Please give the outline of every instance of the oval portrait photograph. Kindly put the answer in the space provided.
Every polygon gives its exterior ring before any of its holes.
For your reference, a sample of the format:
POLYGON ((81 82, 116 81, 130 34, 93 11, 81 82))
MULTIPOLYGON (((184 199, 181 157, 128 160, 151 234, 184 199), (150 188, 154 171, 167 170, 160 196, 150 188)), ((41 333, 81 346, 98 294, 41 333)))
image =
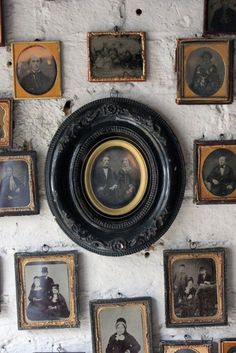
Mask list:
POLYGON ((225 77, 225 67, 224 62, 220 54, 215 50, 209 47, 202 47, 193 51, 189 56, 187 60, 186 67, 186 80, 191 90, 197 95, 203 97, 208 97, 214 95, 222 87, 225 77))
POLYGON ((232 193, 236 188, 236 155, 232 151, 225 149, 220 148, 216 150, 209 154, 204 163, 202 172, 203 176, 204 183, 207 189, 213 194, 217 196, 226 196, 232 193))
POLYGON ((124 140, 115 139, 103 143, 96 148, 90 155, 86 164, 84 176, 85 189, 89 200, 95 208, 101 212, 114 216, 125 214, 132 211, 139 203, 143 198, 146 191, 148 180, 148 172, 145 160, 140 151, 132 144, 124 140))
POLYGON ((22 88, 27 92, 34 95, 40 95, 44 94, 50 90, 54 85, 57 75, 57 69, 56 62, 50 50, 49 49, 39 45, 33 45, 35 46, 30 46, 23 50, 20 54, 17 61, 17 78, 22 88))

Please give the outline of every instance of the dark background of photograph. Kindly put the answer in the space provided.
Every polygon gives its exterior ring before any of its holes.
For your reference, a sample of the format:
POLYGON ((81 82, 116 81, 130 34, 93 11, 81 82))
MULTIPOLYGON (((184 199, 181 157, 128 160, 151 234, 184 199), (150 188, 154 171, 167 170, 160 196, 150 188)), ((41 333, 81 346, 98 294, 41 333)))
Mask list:
MULTIPOLYGON (((221 0, 209 0, 208 3, 208 26, 209 30, 212 30, 211 23, 215 13, 222 5, 221 4, 221 0)), ((230 8, 234 10, 236 13, 236 4, 235 0, 228 0, 228 4, 230 8)), ((236 31, 236 22, 235 24, 235 33, 236 31)))
POLYGON ((179 266, 182 264, 186 265, 185 266, 185 273, 187 274, 188 278, 192 277, 194 281, 193 285, 196 289, 198 279, 199 271, 200 267, 205 267, 207 271, 207 272, 211 277, 211 282, 215 282, 216 277, 215 268, 215 262, 211 259, 190 259, 188 260, 179 260, 175 261, 172 267, 172 272, 173 276, 179 272, 179 266))
POLYGON ((65 263, 60 262, 56 263, 56 261, 54 264, 46 262, 43 262, 35 264, 30 263, 25 266, 26 289, 27 303, 28 304, 29 302, 28 297, 30 293, 31 287, 33 283, 33 280, 34 276, 41 276, 41 271, 43 266, 48 268, 48 276, 52 278, 54 282, 54 284, 59 284, 59 291, 63 296, 64 297, 67 304, 69 310, 70 310, 69 301, 69 280, 68 265, 65 263))
POLYGON ((198 65, 201 65, 203 61, 202 56, 204 52, 210 52, 212 55, 211 63, 216 66, 220 81, 221 85, 223 84, 225 75, 225 67, 222 58, 218 52, 206 46, 202 47, 195 50, 189 55, 186 65, 186 80, 189 86, 190 85, 191 85, 195 71, 198 65))
POLYGON ((205 161, 203 165, 202 172, 204 182, 212 170, 215 166, 219 165, 219 157, 224 156, 226 157, 226 164, 232 168, 236 178, 236 155, 231 151, 226 149, 222 149, 220 148, 216 150, 209 154, 205 161))

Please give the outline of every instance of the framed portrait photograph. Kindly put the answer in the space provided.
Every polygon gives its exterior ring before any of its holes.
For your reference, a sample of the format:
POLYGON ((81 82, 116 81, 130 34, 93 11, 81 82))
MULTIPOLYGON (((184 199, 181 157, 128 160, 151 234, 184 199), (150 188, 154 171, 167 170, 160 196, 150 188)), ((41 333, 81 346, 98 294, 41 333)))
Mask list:
POLYGON ((222 203, 232 203, 236 202, 236 140, 205 141, 199 140, 194 141, 194 155, 195 183, 194 181, 195 189, 195 201, 197 204, 222 203))
POLYGON ((36 151, 13 151, 11 152, 1 152, 0 155, 0 216, 39 214, 39 205, 38 190, 36 168, 36 151))
POLYGON ((236 34, 236 5, 234 0, 205 0, 204 9, 204 34, 215 34, 213 35, 220 34, 236 34))
POLYGON ((3 0, 0 0, 0 46, 4 46, 5 45, 4 36, 4 26, 3 21, 4 23, 3 12, 3 0))
POLYGON ((89 63, 88 78, 90 82, 135 81, 146 81, 146 65, 145 32, 88 32, 88 57, 89 63))
POLYGON ((225 339, 221 339, 219 343, 219 353, 236 353, 236 338, 223 338, 225 339))
POLYGON ((166 323, 167 327, 194 326, 227 325, 227 318, 225 292, 225 250, 222 248, 215 248, 212 249, 176 250, 168 250, 164 251, 165 292, 166 310, 166 323))
POLYGON ((176 102, 179 104, 227 104, 232 103, 233 95, 233 76, 232 72, 233 64, 233 40, 216 38, 209 39, 199 38, 191 38, 189 39, 179 39, 177 43, 177 97, 176 102))
POLYGON ((16 281, 18 321, 18 329, 31 329, 55 327, 55 328, 74 327, 78 327, 78 307, 77 303, 78 295, 78 256, 76 251, 67 251, 69 252, 47 253, 15 253, 15 259, 16 281))
POLYGON ((0 99, 0 149, 9 148, 13 147, 12 146, 12 100, 10 99, 0 99))
POLYGON ((56 41, 44 42, 46 41, 37 41, 33 42, 14 42, 11 47, 13 60, 14 96, 15 99, 45 99, 61 97, 61 73, 60 50, 60 42, 56 41))
POLYGON ((213 346, 212 341, 208 341, 200 340, 202 341, 190 340, 184 341, 161 341, 160 344, 160 353, 212 353, 213 351, 213 346))
POLYGON ((152 352, 151 312, 151 297, 138 297, 136 298, 105 300, 95 300, 90 302, 91 325, 92 333, 93 353, 100 353, 104 352, 108 353, 122 353, 126 352, 135 353, 141 352, 148 353, 152 352))
POLYGON ((124 256, 145 249, 162 236, 174 220, 177 214, 183 198, 185 185, 185 168, 181 148, 171 130, 158 114, 142 104, 128 99, 118 98, 107 98, 92 102, 76 111, 59 128, 50 145, 46 162, 46 191, 49 205, 53 214, 68 236, 79 245, 98 254, 110 256, 124 256))

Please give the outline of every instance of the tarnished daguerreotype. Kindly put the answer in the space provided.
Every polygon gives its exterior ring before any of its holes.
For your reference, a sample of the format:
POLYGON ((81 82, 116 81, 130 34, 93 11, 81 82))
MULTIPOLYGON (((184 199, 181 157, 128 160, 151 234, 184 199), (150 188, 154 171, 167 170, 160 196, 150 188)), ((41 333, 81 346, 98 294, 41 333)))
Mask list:
POLYGON ((236 140, 204 141, 200 140, 195 142, 194 146, 195 160, 195 201, 200 204, 213 203, 231 203, 236 202, 236 140))
POLYGON ((10 99, 0 99, 0 149, 13 147, 12 146, 12 100, 10 99))
POLYGON ((236 338, 223 338, 225 339, 221 339, 219 343, 219 353, 236 353, 236 338))
POLYGON ((137 353, 141 352, 148 353, 152 353, 151 339, 151 311, 150 313, 151 298, 147 297, 141 298, 120 299, 114 300, 97 300, 90 302, 90 306, 92 327, 93 347, 95 353, 100 353, 104 352, 109 353, 121 353, 128 352, 137 353))
POLYGON ((11 215, 20 215, 35 214, 39 213, 39 207, 37 183, 36 166, 36 151, 30 151, 28 152, 1 152, 0 155, 0 216, 11 215))
POLYGON ((223 325, 227 324, 227 320, 225 304, 225 286, 224 282, 225 258, 225 250, 222 248, 214 248, 216 249, 174 250, 166 250, 164 253, 165 279, 166 301, 166 323, 168 327, 177 326, 223 325))
POLYGON ((89 81, 97 82, 102 81, 144 81, 146 77, 145 40, 145 32, 88 32, 88 39, 89 63, 89 73, 88 75, 89 81))
POLYGON ((45 328, 50 327, 73 327, 77 325, 77 252, 64 252, 60 253, 52 253, 48 254, 42 253, 15 253, 17 285, 18 305, 18 321, 19 329, 45 328))
POLYGON ((12 44, 13 65, 14 73, 14 89, 15 99, 27 99, 31 98, 35 99, 40 98, 53 98, 61 96, 60 48, 59 42, 41 42, 16 42, 12 44))
POLYGON ((204 34, 236 34, 236 4, 234 0, 205 0, 204 19, 204 34))
POLYGON ((212 353, 213 349, 213 346, 212 341, 208 341, 200 340, 202 341, 191 340, 188 340, 184 341, 161 341, 160 345, 161 349, 160 352, 163 353, 212 353))
POLYGON ((178 75, 177 98, 176 102, 179 104, 209 104, 213 103, 218 104, 227 104, 232 102, 233 93, 232 68, 233 61, 232 57, 233 51, 233 41, 226 39, 204 39, 194 38, 192 39, 179 39, 177 49, 177 71, 178 75))

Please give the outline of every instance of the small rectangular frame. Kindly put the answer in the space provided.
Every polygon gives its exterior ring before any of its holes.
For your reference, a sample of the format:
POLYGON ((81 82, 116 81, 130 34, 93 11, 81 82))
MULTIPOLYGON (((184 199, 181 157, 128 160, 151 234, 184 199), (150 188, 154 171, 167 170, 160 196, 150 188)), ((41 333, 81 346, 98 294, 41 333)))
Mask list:
POLYGON ((20 330, 32 329, 63 328, 79 327, 78 314, 78 255, 77 251, 65 251, 63 252, 34 252, 30 253, 24 252, 15 253, 16 294, 17 298, 18 328, 20 330), (49 297, 52 286, 59 286, 59 293, 58 302, 60 299, 60 315, 63 307, 63 314, 57 319, 58 313, 57 305, 54 304, 55 311, 49 304, 53 301, 49 297), (42 274, 35 277, 34 268, 30 268, 29 266, 41 267, 41 274, 45 273, 45 268, 49 274, 48 279, 43 286, 42 274), (43 289, 49 288, 45 297, 45 290, 38 294, 33 292, 35 286, 34 282, 36 277, 39 278, 40 285, 43 289), (32 309, 34 294, 37 299, 44 299, 40 302, 41 306, 32 309), (68 282, 68 286, 65 290, 65 282, 60 278, 67 276, 68 282), (64 296, 61 294, 60 289, 64 284, 64 296), (59 273, 56 272, 55 265, 60 265, 59 273), (50 277, 50 271, 55 275, 54 279, 50 277), (70 303, 65 305, 66 299, 70 303), (66 269, 61 268, 66 264, 66 269), (55 284, 55 279, 60 283, 55 284), (30 277, 31 282, 26 281, 30 277), (29 270, 24 270, 28 266, 29 270), (41 318, 37 320, 37 315, 41 318), (31 279, 30 275, 34 275, 31 279), (32 283, 31 288, 29 283, 32 283), (30 299, 26 297, 29 295, 30 299), (27 306, 27 299, 29 302, 27 306))
POLYGON ((227 324, 225 268, 225 248, 207 248, 205 249, 198 249, 192 250, 188 249, 178 250, 164 250, 165 297, 166 323, 167 327, 211 326, 227 324), (196 263, 191 269, 189 260, 194 260, 196 263), (193 272, 187 274, 185 269, 187 265, 193 272), (189 288, 189 281, 192 281, 192 288, 189 288), (174 271, 174 266, 178 267, 178 271, 174 271), (216 310, 211 316, 210 314, 212 310, 216 310), (203 269, 206 274, 203 276, 203 269), (212 270, 210 275, 209 269, 212 270), (182 271, 180 275, 180 267, 182 271))
POLYGON ((177 95, 176 104, 231 104, 233 100, 233 40, 222 38, 186 38, 177 40, 176 60, 177 82, 177 95), (205 67, 204 60, 208 60, 207 69, 205 67))
POLYGON ((12 110, 13 106, 12 101, 11 99, 4 98, 0 99, 0 149, 11 148, 12 146, 12 116, 13 118, 12 110))
POLYGON ((192 351, 192 353, 212 353, 213 351, 213 345, 212 341, 206 340, 200 340, 202 341, 196 340, 187 340, 183 341, 179 340, 180 341, 176 341, 172 340, 174 341, 161 341, 160 344, 160 353, 176 353, 183 350, 184 351, 188 350, 189 351, 187 352, 192 351))
POLYGON ((236 350, 236 338, 224 338, 220 340, 219 344, 219 348, 218 352, 221 353, 234 353, 236 350))
POLYGON ((152 353, 152 335, 151 312, 151 297, 136 297, 131 298, 104 300, 96 300, 90 301, 90 310, 92 335, 93 351, 95 353, 103 353, 106 349, 106 353, 111 353, 113 344, 115 345, 117 341, 112 339, 119 322, 124 327, 122 335, 125 337, 124 341, 127 347, 132 346, 133 352, 138 351, 143 346, 143 353, 152 353), (107 328, 110 332, 105 332, 107 328), (137 332, 139 328, 142 332, 137 332), (105 313, 107 309, 108 314, 105 313), (102 315, 104 319, 102 322, 102 315))
POLYGON ((198 204, 217 204, 236 203, 236 140, 194 140, 194 188, 195 202, 198 204), (220 160, 221 156, 225 158, 222 173, 220 167, 220 160))
POLYGON ((146 45, 145 32, 88 32, 88 80, 91 82, 118 82, 141 81, 146 81, 146 45), (117 42, 120 38, 121 46, 117 42), (98 42, 95 48, 95 39, 98 42), (130 41, 129 45, 125 44, 130 41))
MULTIPOLYGON (((214 4, 209 4, 213 1, 211 0, 204 0, 204 25, 203 32, 204 30, 204 35, 236 35, 236 7, 234 11, 231 5, 227 9, 223 10, 223 7, 219 7, 220 3, 220 1, 214 1, 214 4), (227 11, 227 18, 231 20, 229 21, 228 21, 224 23, 224 13, 226 13, 227 11), (215 10, 213 14, 210 13, 209 8, 213 9, 213 6, 215 6, 215 10), (220 20, 222 19, 223 21, 220 20)), ((232 4, 233 0, 228 0, 228 4, 230 1, 232 6, 232 4)))

